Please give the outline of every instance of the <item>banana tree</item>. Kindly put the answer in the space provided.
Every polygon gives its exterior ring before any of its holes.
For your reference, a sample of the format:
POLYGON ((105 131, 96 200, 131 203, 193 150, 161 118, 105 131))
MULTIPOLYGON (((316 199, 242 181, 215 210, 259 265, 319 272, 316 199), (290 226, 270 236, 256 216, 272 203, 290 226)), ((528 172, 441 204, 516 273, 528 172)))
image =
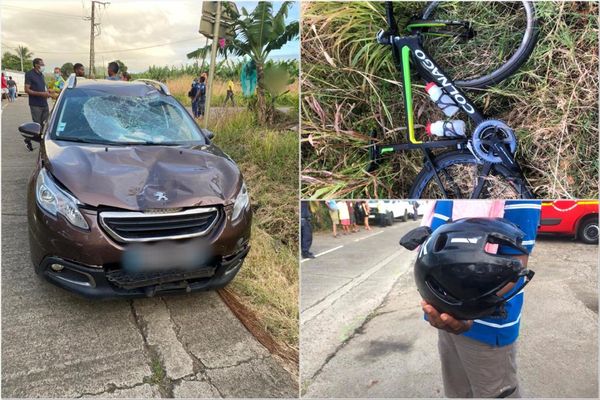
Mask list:
MULTIPOLYGON (((257 71, 257 101, 256 105, 258 121, 262 123, 273 121, 274 109, 272 102, 267 102, 265 94, 268 89, 265 84, 265 64, 270 53, 274 50, 280 49, 287 43, 295 39, 299 34, 299 21, 294 21, 286 25, 285 20, 293 3, 292 1, 284 1, 278 11, 274 12, 272 2, 259 2, 252 12, 248 12, 245 7, 241 7, 241 12, 227 2, 223 2, 224 8, 223 12, 227 14, 229 19, 235 22, 233 28, 235 34, 233 39, 220 48, 220 54, 226 57, 230 54, 241 56, 247 56, 255 62, 257 71)), ((192 58, 199 50, 188 54, 188 58, 192 58)))

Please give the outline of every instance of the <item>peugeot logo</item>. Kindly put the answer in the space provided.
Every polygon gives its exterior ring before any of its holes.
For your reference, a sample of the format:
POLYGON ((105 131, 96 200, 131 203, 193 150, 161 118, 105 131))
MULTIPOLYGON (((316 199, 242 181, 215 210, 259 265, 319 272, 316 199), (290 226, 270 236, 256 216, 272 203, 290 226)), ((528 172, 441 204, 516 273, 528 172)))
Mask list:
POLYGON ((153 195, 156 197, 157 201, 168 201, 168 199, 165 193, 163 192, 157 192, 153 195))

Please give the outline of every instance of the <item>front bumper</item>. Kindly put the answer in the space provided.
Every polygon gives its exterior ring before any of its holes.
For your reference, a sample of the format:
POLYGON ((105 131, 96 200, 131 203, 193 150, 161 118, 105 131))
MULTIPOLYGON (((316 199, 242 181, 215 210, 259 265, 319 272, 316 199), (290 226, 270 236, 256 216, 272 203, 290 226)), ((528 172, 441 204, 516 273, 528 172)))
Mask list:
POLYGON ((159 295, 204 291, 223 287, 231 281, 240 269, 249 250, 248 245, 237 254, 227 259, 223 259, 211 265, 194 270, 185 272, 164 273, 158 276, 151 275, 130 277, 129 279, 114 279, 114 272, 119 270, 107 270, 87 266, 56 257, 46 257, 42 262, 39 269, 42 276, 50 282, 62 288, 87 298, 98 299, 121 297, 127 298, 148 297, 159 295), (57 272, 53 267, 58 265, 63 268, 57 272))
MULTIPOLYGON (((37 273, 43 276, 49 281, 65 289, 89 298, 128 297, 139 297, 170 293, 181 293, 214 289, 225 286, 238 272, 249 250, 249 245, 252 215, 249 208, 243 212, 239 220, 232 224, 230 217, 231 209, 224 209, 223 220, 203 238, 210 251, 210 258, 200 266, 180 272, 172 271, 145 275, 129 276, 122 272, 121 265, 128 246, 114 240, 100 227, 96 210, 80 209, 90 228, 87 232, 71 226, 60 214, 57 219, 41 210, 35 201, 29 201, 28 217, 30 249, 31 258, 37 273), (56 265, 53 269, 51 264, 59 264, 62 269, 56 265)), ((29 196, 34 196, 31 185, 29 196)))

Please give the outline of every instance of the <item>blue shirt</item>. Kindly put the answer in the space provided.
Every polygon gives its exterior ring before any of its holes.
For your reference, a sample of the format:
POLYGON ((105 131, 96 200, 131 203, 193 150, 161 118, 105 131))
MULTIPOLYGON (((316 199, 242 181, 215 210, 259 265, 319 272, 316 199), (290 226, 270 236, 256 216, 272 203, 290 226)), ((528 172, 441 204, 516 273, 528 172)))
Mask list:
MULTIPOLYGON (((474 320, 471 329, 462 335, 492 346, 503 346, 511 344, 518 338, 524 294, 521 292, 505 303, 506 317, 488 317, 474 320)), ((504 218, 517 225, 525 234, 522 244, 530 254, 535 244, 535 240, 540 219, 541 201, 537 200, 506 200, 504 208, 504 218)), ((441 200, 436 202, 430 229, 434 230, 451 220, 453 203, 451 200, 441 200)), ((500 246, 497 254, 520 254, 518 251, 506 246, 500 246)), ((514 289, 503 296, 509 297, 520 287, 525 278, 521 278, 515 285, 514 289)))
MULTIPOLYGON (((30 85, 30 89, 37 92, 46 92, 48 91, 43 74, 34 69, 32 69, 25 74, 25 84, 30 85)), ((48 107, 47 98, 42 97, 38 96, 28 96, 28 100, 29 106, 40 107, 48 107)))

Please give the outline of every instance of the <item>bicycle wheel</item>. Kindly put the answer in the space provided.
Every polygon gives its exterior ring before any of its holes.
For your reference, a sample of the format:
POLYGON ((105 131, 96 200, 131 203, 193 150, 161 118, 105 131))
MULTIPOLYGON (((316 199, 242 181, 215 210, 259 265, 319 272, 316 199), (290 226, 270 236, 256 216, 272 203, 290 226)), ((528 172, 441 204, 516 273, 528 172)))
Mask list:
POLYGON ((470 88, 484 88, 495 84, 507 78, 525 63, 531 54, 537 41, 538 27, 533 4, 529 1, 516 2, 448 1, 434 1, 427 7, 422 16, 423 20, 469 21, 476 34, 474 38, 465 41, 457 36, 435 33, 435 27, 422 29, 422 45, 431 56, 454 81, 456 86, 470 88))
MULTIPOLYGON (((475 188, 483 166, 470 152, 454 151, 437 156, 434 160, 436 169, 448 198, 470 198, 475 188)), ((519 184, 509 170, 501 164, 495 164, 490 174, 486 178, 479 198, 500 199, 523 198, 533 198, 532 194, 525 184, 519 184)), ((432 168, 424 168, 417 176, 409 194, 410 199, 436 199, 445 197, 436 179, 432 168)))

